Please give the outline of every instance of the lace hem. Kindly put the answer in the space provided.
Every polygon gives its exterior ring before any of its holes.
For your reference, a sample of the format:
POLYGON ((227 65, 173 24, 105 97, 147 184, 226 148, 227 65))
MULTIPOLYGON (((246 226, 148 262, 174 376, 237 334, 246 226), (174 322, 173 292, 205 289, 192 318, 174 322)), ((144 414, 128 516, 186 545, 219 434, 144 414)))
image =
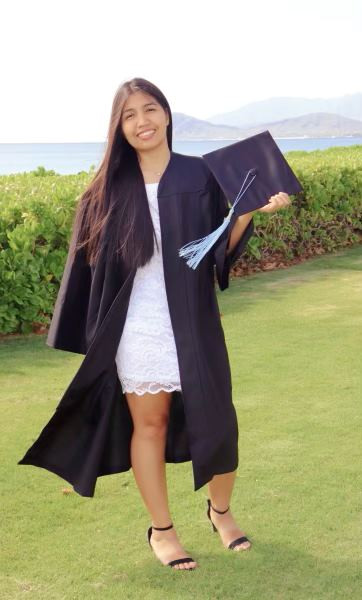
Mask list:
POLYGON ((179 382, 175 383, 144 382, 137 382, 124 377, 120 380, 121 384, 123 393, 127 392, 130 393, 135 393, 138 395, 142 395, 148 393, 155 394, 162 390, 170 392, 177 390, 181 391, 181 386, 179 382))

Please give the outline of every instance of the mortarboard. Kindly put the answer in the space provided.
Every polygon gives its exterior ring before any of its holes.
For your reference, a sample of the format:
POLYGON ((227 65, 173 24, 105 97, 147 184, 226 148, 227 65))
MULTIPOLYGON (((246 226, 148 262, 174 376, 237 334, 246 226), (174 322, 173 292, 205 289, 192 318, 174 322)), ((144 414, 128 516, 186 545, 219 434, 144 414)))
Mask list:
POLYGON ((191 268, 196 269, 199 263, 227 227, 234 212, 238 216, 258 209, 267 204, 270 196, 283 192, 290 194, 295 194, 303 190, 302 186, 268 130, 217 150, 201 155, 223 191, 227 199, 232 205, 229 212, 224 221, 217 229, 203 238, 188 243, 179 249, 179 256, 184 257, 191 268))

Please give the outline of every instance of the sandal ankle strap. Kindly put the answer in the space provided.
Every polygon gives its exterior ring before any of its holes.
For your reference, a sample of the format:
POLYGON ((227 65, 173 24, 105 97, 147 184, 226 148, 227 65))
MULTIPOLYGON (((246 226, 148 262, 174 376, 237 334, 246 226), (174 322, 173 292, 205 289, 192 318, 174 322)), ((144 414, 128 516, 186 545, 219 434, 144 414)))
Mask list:
POLYGON ((165 527, 156 527, 152 525, 152 529, 159 530, 167 530, 173 527, 173 526, 172 522, 169 526, 165 527))
POLYGON ((224 514, 225 513, 229 510, 230 506, 228 506, 228 508, 226 510, 222 511, 215 509, 212 505, 210 500, 208 500, 209 503, 212 509, 216 512, 220 514, 224 514))

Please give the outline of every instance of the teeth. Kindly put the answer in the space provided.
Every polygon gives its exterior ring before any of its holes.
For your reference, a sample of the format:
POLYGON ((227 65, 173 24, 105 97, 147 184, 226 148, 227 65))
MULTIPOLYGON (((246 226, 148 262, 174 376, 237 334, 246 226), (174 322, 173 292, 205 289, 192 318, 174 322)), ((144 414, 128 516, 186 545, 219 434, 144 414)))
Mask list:
POLYGON ((147 137, 151 134, 154 133, 154 130, 150 130, 145 132, 144 132, 141 134, 139 134, 139 137, 147 137))

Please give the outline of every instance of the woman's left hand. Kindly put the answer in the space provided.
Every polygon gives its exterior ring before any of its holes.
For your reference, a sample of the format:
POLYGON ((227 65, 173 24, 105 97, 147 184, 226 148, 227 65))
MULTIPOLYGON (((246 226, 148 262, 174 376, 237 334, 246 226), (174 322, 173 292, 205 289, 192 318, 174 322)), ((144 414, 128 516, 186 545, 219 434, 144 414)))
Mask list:
POLYGON ((279 193, 270 197, 267 204, 257 210, 258 212, 273 213, 289 205, 290 205, 291 201, 289 195, 283 192, 279 192, 279 193))

